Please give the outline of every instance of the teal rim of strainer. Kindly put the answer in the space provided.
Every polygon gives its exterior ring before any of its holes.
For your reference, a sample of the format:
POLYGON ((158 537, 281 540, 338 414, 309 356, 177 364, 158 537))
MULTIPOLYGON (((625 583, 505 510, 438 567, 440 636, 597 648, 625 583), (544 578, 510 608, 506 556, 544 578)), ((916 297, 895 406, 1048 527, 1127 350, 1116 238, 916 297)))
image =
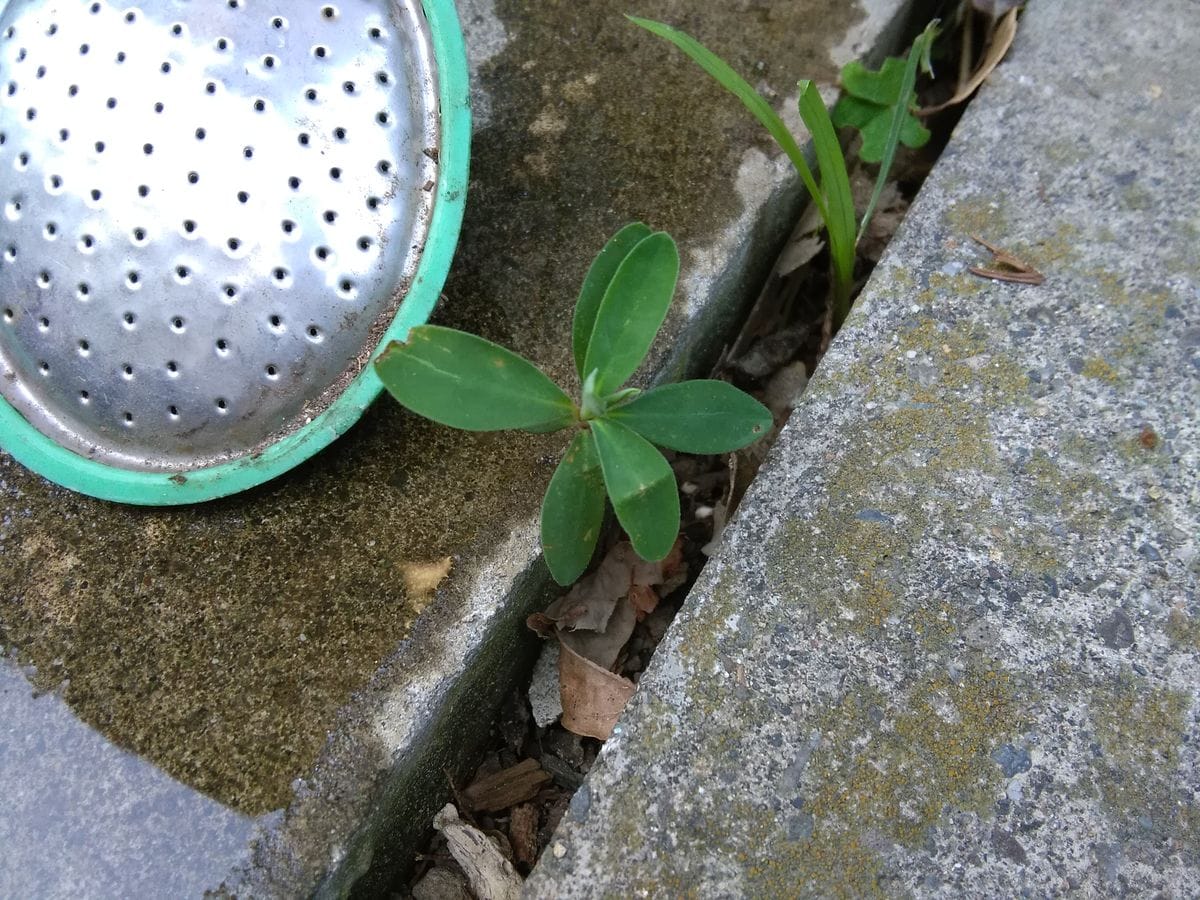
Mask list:
MULTIPOLYGON (((257 453, 207 467, 176 473, 126 470, 89 460, 56 443, 36 429, 0 396, 0 446, 25 467, 68 489, 97 498, 139 505, 177 505, 206 501, 234 494, 271 480, 315 455, 355 424, 384 388, 372 364, 367 364, 337 399, 313 420, 257 453)), ((468 75, 465 47, 453 0, 421 0, 429 26, 438 79, 440 119, 439 177, 427 241, 412 283, 393 320, 372 352, 372 360, 393 340, 403 340, 411 328, 426 322, 439 296, 453 257, 462 221, 467 187, 471 128, 468 75)))

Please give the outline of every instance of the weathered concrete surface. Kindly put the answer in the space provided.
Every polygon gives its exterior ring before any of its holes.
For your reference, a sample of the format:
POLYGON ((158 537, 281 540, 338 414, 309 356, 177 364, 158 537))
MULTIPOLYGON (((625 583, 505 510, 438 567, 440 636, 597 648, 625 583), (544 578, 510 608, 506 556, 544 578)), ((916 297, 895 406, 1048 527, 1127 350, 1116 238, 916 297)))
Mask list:
MULTIPOLYGON (((431 426, 381 401, 350 434, 306 466, 254 492, 198 508, 161 510, 123 508, 67 494, 0 456, 0 639, 38 691, 54 691, 82 722, 216 803, 161 812, 156 828, 195 838, 194 857, 177 855, 172 864, 200 884, 218 861, 243 868, 226 885, 244 894, 339 893, 370 865, 385 873, 380 843, 402 846, 428 823, 449 771, 460 771, 480 736, 477 722, 530 660, 523 615, 545 597, 546 576, 536 557, 535 510, 561 444, 556 436, 470 435, 431 426), (455 557, 455 571, 435 600, 406 596, 398 578, 402 564, 455 557), (229 814, 260 829, 251 846, 205 838, 229 814)), ((569 380, 568 335, 572 302, 589 261, 616 227, 636 217, 671 231, 680 241, 687 273, 673 319, 647 370, 688 367, 711 354, 714 334, 744 305, 784 237, 799 200, 790 171, 736 104, 659 43, 624 22, 622 3, 554 4, 513 0, 466 0, 459 5, 471 49, 478 121, 466 226, 438 320, 501 340, 569 380)), ((685 26, 784 99, 800 76, 831 77, 848 55, 869 51, 892 33, 905 0, 727 4, 654 0, 638 10, 685 26)), ((141 870, 155 848, 105 813, 114 796, 106 770, 81 755, 64 756, 59 772, 81 814, 112 824, 112 878, 141 870)), ((10 893, 4 874, 53 856, 66 882, 94 862, 35 819, 22 819, 0 847, 0 894, 10 893)))
POLYGON ((1012 56, 972 106, 742 507, 725 547, 704 574, 529 885, 533 897, 636 896, 1197 896, 1200 891, 1200 156, 1200 44, 1193 3, 1098 4, 1030 3, 1012 56), (988 282, 966 272, 989 256, 966 236, 972 231, 1028 260, 1048 276, 1041 288, 988 282))

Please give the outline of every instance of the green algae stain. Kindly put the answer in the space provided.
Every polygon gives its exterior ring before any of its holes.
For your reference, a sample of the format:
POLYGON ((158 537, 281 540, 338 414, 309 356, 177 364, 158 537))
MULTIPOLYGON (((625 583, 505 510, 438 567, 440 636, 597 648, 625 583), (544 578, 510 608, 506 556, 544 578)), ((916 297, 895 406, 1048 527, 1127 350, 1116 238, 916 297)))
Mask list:
POLYGON ((1169 612, 1166 623, 1166 632, 1169 640, 1174 648, 1184 650, 1200 651, 1200 620, 1194 618, 1180 608, 1174 608, 1169 612))
POLYGON ((1191 789, 1177 771, 1180 747, 1184 741, 1191 698, 1185 693, 1152 686, 1126 669, 1111 683, 1093 691, 1089 699, 1090 716, 1102 756, 1093 763, 1094 775, 1105 805, 1123 817, 1148 821, 1152 827, 1194 848, 1200 847, 1200 818, 1190 804, 1179 801, 1191 797, 1191 789))
POLYGON ((1109 362, 1099 356, 1092 356, 1085 360, 1081 373, 1086 378, 1099 380, 1111 384, 1115 384, 1119 378, 1117 371, 1109 362))
POLYGON ((874 832, 909 847, 917 846, 949 807, 986 815, 998 792, 1002 774, 989 755, 1020 726, 1021 716, 1017 687, 1010 675, 975 661, 959 681, 936 675, 923 677, 900 698, 890 700, 869 689, 852 690, 840 706, 829 711, 822 726, 822 746, 814 755, 807 785, 817 832, 829 831, 857 844, 874 832))

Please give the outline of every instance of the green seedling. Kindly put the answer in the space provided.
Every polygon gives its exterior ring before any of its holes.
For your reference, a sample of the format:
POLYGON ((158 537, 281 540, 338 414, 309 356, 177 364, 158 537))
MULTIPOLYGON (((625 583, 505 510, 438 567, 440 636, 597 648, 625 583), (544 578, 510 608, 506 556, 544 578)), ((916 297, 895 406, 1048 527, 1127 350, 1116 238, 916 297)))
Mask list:
POLYGON ((830 251, 834 325, 840 325, 850 310, 856 246, 867 226, 885 186, 899 142, 917 146, 929 137, 912 115, 918 64, 929 70, 929 53, 938 22, 933 21, 915 41, 901 72, 899 60, 889 60, 880 73, 870 73, 855 62, 842 69, 843 82, 852 101, 843 107, 838 124, 859 126, 874 159, 862 153, 862 159, 881 163, 869 205, 856 229, 853 199, 846 164, 835 126, 813 81, 799 81, 799 113, 812 138, 820 181, 819 186, 798 143, 771 105, 725 62, 687 34, 658 22, 629 16, 631 22, 674 44, 738 99, 762 123, 796 168, 826 227, 830 251))
POLYGON ((438 326, 415 326, 404 342, 391 342, 376 362, 376 370, 392 396, 415 413, 445 425, 470 431, 519 430, 540 433, 569 429, 576 431, 549 484, 541 510, 541 543, 552 576, 563 586, 576 580, 589 564, 603 523, 606 495, 638 554, 646 560, 662 560, 672 548, 680 528, 680 504, 674 473, 657 446, 688 453, 713 454, 740 449, 766 435, 773 421, 770 412, 750 396, 722 381, 699 380, 668 384, 644 391, 623 386, 643 361, 666 316, 678 280, 679 252, 669 235, 635 222, 618 231, 592 263, 575 306, 571 346, 582 393, 577 404, 534 364, 507 349, 472 334, 438 326))

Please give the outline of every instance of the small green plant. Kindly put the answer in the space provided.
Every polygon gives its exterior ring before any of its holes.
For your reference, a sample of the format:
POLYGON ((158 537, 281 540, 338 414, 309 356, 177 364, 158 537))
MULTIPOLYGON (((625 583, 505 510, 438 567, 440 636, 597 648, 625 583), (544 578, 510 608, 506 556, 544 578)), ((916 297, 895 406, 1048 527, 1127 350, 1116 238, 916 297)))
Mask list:
POLYGON ((635 222, 618 231, 592 263, 576 303, 572 332, 572 352, 582 391, 578 404, 530 361, 477 335, 437 326, 413 327, 404 343, 391 342, 375 364, 384 385, 400 403, 421 416, 451 427, 472 431, 521 430, 537 433, 577 429, 549 485, 541 510, 541 543, 552 576, 564 586, 576 580, 590 562, 603 522, 606 493, 637 554, 647 560, 662 560, 671 550, 680 528, 680 504, 674 472, 654 445, 688 453, 715 454, 743 448, 766 434, 773 421, 768 409, 725 381, 699 380, 663 385, 646 391, 622 386, 642 362, 667 314, 678 276, 680 258, 672 237, 635 222))
POLYGON ((889 60, 879 74, 866 71, 858 62, 844 67, 842 77, 849 96, 834 110, 838 124, 858 127, 864 134, 863 160, 881 162, 871 198, 856 230, 855 211, 846 165, 834 125, 816 86, 809 80, 799 81, 799 114, 812 137, 820 180, 819 186, 797 141, 769 103, 719 57, 685 33, 655 21, 628 16, 633 23, 675 45, 742 102, 765 127, 792 162, 825 223, 830 251, 834 326, 840 325, 849 311, 853 283, 855 251, 883 191, 899 142, 918 147, 930 136, 911 115, 918 64, 930 72, 929 51, 937 32, 934 20, 916 40, 901 69, 899 60, 889 60))

